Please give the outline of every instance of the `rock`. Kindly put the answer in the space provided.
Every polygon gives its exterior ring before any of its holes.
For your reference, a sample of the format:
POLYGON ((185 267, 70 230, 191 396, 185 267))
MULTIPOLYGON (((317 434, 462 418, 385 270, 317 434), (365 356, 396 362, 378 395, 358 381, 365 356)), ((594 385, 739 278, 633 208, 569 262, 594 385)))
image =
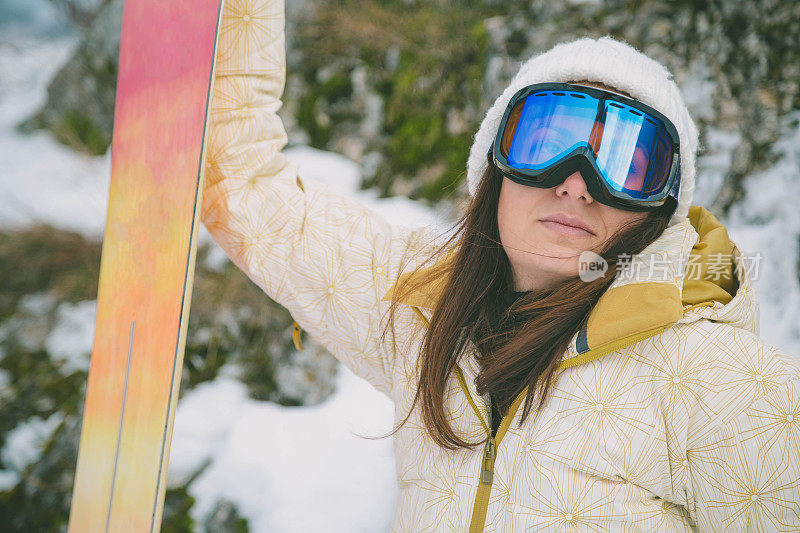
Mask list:
POLYGON ((103 6, 81 38, 72 57, 57 73, 48 87, 48 96, 46 105, 34 115, 17 126, 20 132, 29 132, 39 129, 47 129, 52 132, 56 139, 80 152, 95 155, 103 155, 111 144, 122 12, 124 0, 112 0, 103 6))

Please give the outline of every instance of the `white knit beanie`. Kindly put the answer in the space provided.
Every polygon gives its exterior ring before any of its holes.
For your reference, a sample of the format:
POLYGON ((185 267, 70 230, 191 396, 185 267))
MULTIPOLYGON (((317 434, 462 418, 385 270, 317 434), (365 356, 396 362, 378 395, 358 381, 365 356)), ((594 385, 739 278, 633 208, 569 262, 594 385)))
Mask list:
POLYGON ((625 43, 608 36, 597 39, 585 38, 558 44, 546 52, 532 58, 523 64, 511 82, 488 111, 475 137, 468 160, 467 177, 469 193, 474 196, 481 178, 488 164, 487 155, 510 99, 520 89, 533 83, 550 82, 574 82, 584 80, 598 82, 629 94, 634 98, 658 110, 673 122, 679 134, 681 158, 681 170, 678 206, 669 222, 670 226, 686 218, 695 186, 695 162, 698 145, 698 132, 671 74, 665 66, 625 43))

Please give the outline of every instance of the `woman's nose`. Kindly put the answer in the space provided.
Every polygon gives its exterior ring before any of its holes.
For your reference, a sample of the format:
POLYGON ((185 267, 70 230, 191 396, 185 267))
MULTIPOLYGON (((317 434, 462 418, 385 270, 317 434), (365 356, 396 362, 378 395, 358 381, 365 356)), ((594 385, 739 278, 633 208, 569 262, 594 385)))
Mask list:
POLYGON ((590 203, 594 201, 589 193, 584 179, 580 172, 576 171, 565 179, 563 182, 555 187, 555 192, 557 196, 566 196, 578 199, 584 199, 585 203, 590 203))

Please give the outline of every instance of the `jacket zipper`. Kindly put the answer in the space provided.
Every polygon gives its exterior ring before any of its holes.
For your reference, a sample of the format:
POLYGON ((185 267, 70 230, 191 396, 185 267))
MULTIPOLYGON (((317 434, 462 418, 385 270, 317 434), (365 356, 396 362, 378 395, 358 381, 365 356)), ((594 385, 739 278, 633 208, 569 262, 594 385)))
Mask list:
MULTIPOLYGON (((488 393, 484 398, 486 403, 488 424, 486 428, 488 438, 484 446, 481 468, 481 473, 471 516, 469 533, 480 533, 484 531, 485 520, 493 481, 494 467, 498 445, 503 435, 493 434, 492 425, 492 407, 491 398, 488 393)), ((516 410, 513 406, 505 416, 513 416, 516 410)), ((464 389, 465 394, 469 395, 468 389, 464 389)), ((459 373, 463 374, 457 366, 459 373)), ((520 396, 524 396, 525 390, 520 396)), ((476 411, 480 418, 480 412, 476 411)))
POLYGON ((488 429, 489 435, 484 447, 481 477, 481 483, 491 485, 493 480, 493 473, 496 450, 495 436, 492 429, 492 413, 491 396, 487 393, 484 397, 487 407, 487 413, 488 429))

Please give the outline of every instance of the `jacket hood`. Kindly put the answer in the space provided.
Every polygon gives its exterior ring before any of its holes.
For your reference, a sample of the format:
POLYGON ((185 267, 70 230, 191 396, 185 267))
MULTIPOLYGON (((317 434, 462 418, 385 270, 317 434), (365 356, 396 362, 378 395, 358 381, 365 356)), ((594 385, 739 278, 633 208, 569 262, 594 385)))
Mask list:
MULTIPOLYGON (((688 216, 669 227, 650 245, 620 268, 613 282, 591 310, 585 327, 574 335, 561 366, 579 364, 656 334, 677 323, 687 323, 703 319, 725 323, 758 334, 758 303, 745 259, 721 222, 703 206, 690 206, 688 216)), ((399 301, 410 306, 432 310, 444 287, 441 280, 424 281, 420 288, 399 301)), ((433 266, 401 276, 428 276, 433 266)), ((398 280, 382 299, 391 301, 398 280)), ((447 253, 440 261, 448 261, 453 256, 447 253)))

